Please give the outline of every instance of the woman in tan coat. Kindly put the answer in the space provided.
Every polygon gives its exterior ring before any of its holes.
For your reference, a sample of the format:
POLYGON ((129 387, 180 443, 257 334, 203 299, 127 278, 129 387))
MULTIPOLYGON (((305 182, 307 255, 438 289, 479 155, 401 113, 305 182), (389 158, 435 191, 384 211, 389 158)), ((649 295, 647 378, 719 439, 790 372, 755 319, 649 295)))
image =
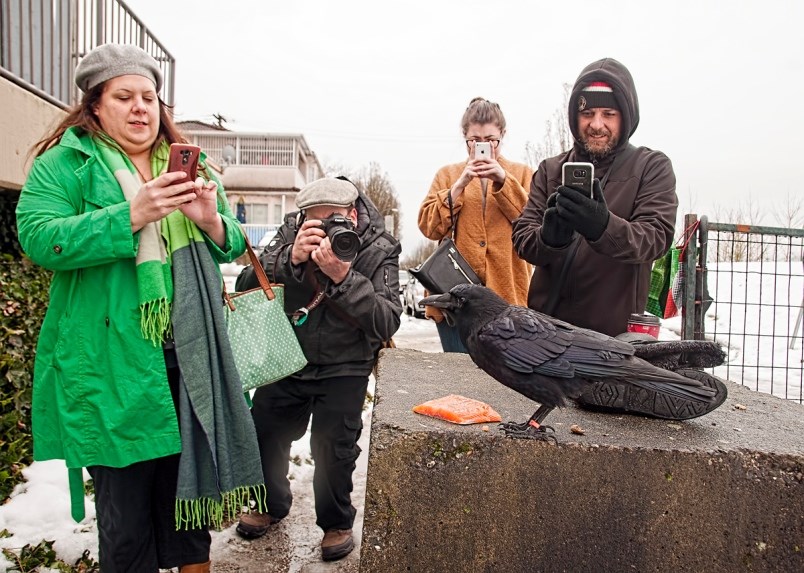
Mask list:
MULTIPOLYGON (((450 234, 452 225, 448 201, 451 194, 456 227, 455 238, 457 247, 486 286, 492 289, 510 303, 526 306, 532 266, 518 257, 512 245, 512 221, 520 215, 528 199, 528 191, 533 172, 527 165, 508 161, 500 155, 501 142, 505 135, 506 122, 499 105, 480 98, 474 98, 466 109, 461 122, 468 158, 464 161, 442 167, 436 174, 428 194, 420 207, 418 222, 421 232, 429 239, 439 241, 450 234), (477 142, 489 142, 491 155, 476 159, 475 150, 477 142)), ((447 352, 466 352, 455 329, 447 325, 438 309, 427 307, 426 315, 436 321, 443 350, 447 352)))

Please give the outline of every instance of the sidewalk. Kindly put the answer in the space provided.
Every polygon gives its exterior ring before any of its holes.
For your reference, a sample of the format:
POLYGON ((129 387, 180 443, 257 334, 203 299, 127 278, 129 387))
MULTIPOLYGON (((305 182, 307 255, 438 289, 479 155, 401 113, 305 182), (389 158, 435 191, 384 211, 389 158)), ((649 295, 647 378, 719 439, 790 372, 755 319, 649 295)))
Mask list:
POLYGON ((366 473, 371 412, 367 411, 364 417, 364 431, 359 442, 362 451, 357 462, 357 467, 353 475, 354 487, 352 497, 357 513, 353 530, 356 548, 346 557, 338 561, 326 563, 321 560, 319 544, 324 533, 315 525, 315 515, 312 488, 312 471, 305 472, 303 477, 292 480, 291 484, 294 497, 291 513, 279 523, 272 527, 264 537, 250 541, 242 540, 234 530, 234 525, 218 533, 213 532, 212 553, 212 572, 217 573, 357 573, 359 569, 360 546, 363 517, 363 501, 365 493, 366 473))

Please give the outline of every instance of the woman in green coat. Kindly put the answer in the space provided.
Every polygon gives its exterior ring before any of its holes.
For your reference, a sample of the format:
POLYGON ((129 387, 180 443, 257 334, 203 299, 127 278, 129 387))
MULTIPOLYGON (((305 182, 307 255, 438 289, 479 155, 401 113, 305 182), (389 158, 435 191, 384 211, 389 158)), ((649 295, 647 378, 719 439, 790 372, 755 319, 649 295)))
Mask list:
POLYGON ((20 243, 33 261, 53 271, 49 308, 39 336, 34 375, 33 412, 34 459, 65 459, 69 469, 74 518, 84 518, 81 468, 86 467, 94 479, 102 571, 152 571, 179 566, 184 573, 209 570, 209 524, 219 525, 225 507, 238 507, 248 489, 262 483, 256 437, 234 364, 223 320, 219 263, 232 261, 245 250, 244 237, 213 174, 202 163, 199 178, 191 182, 183 172, 166 172, 169 144, 183 141, 159 95, 163 77, 155 59, 135 46, 107 44, 90 51, 77 66, 75 80, 85 96, 52 133, 36 145, 37 156, 19 198, 17 216, 20 243))

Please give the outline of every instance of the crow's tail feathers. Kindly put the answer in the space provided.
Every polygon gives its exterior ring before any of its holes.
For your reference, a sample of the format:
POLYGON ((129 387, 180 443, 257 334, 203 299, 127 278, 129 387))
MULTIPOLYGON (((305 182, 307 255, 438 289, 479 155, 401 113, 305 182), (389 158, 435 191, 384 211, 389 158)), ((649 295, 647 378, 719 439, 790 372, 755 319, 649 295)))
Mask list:
POLYGON ((580 371, 582 375, 589 375, 622 380, 639 387, 671 396, 706 403, 710 403, 715 399, 716 389, 705 385, 699 381, 682 375, 672 371, 657 367, 644 360, 634 357, 629 357, 614 364, 599 365, 585 364, 581 366, 576 365, 576 371, 580 371))
POLYGON ((697 386, 686 384, 681 384, 674 382, 662 382, 633 379, 629 381, 634 385, 649 390, 666 395, 708 404, 714 401, 716 397, 716 389, 705 386, 697 386))

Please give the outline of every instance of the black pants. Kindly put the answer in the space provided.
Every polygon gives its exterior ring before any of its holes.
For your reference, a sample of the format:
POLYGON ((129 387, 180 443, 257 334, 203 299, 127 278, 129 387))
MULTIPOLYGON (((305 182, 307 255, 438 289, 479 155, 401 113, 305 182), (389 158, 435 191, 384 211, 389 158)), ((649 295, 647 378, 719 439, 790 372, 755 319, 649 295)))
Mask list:
MULTIPOLYGON (((122 468, 92 466, 87 469, 94 480, 96 515, 98 524, 101 573, 131 572, 136 573, 157 573, 159 568, 163 569, 208 561, 211 538, 207 528, 175 531, 175 499, 180 453, 169 456, 136 463, 122 468)), ((180 370, 168 367, 167 373, 175 402, 180 370)), ((168 365, 175 365, 175 359, 167 360, 168 365)))
POLYGON ((288 475, 291 443, 304 436, 312 415, 311 438, 311 450, 315 465, 313 481, 317 524, 322 530, 351 529, 356 511, 352 505, 350 495, 353 488, 352 475, 361 449, 357 444, 362 428, 362 410, 369 378, 358 376, 309 381, 287 378, 257 389, 253 399, 252 414, 257 432, 267 493, 267 509, 271 516, 281 519, 287 515, 293 502, 288 475))

